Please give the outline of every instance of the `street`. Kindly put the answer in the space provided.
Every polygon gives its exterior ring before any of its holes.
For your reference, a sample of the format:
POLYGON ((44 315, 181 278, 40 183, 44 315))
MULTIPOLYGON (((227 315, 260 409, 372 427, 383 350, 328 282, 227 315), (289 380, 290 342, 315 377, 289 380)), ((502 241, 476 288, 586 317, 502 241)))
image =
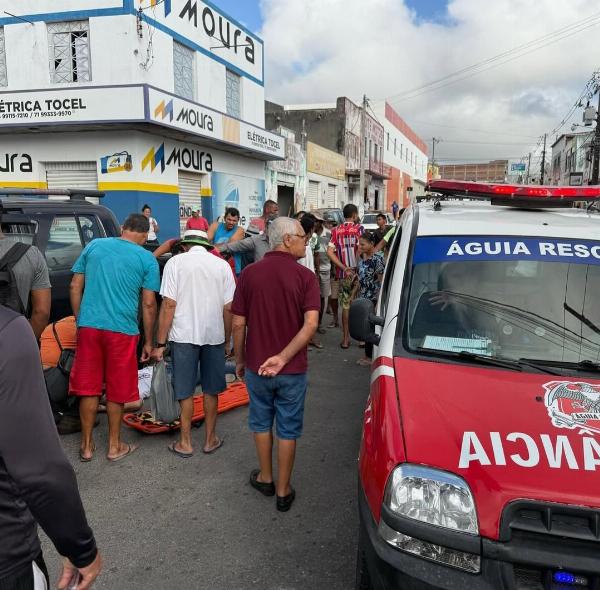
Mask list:
MULTIPOLYGON (((93 462, 84 465, 77 460, 79 435, 62 437, 66 452, 74 464, 87 514, 104 559, 104 569, 94 588, 115 590, 184 589, 228 590, 254 588, 269 590, 334 589, 345 590, 353 587, 357 529, 356 500, 356 468, 363 408, 368 391, 369 370, 354 363, 362 351, 355 346, 346 352, 339 349, 340 331, 330 330, 323 336, 324 350, 309 352, 311 383, 306 405, 304 435, 299 444, 293 481, 298 497, 289 513, 277 513, 274 498, 266 498, 251 488, 247 477, 256 464, 253 443, 246 424, 247 407, 219 416, 218 432, 226 438, 223 448, 211 456, 201 454, 201 427, 193 433, 198 452, 189 461, 174 456, 166 450, 172 435, 143 436, 124 427, 124 440, 141 443, 140 449, 121 463, 111 464, 105 460, 106 427, 104 415, 95 433, 98 450, 93 462)), ((53 583, 57 577, 59 562, 55 551, 45 539, 44 550, 53 583)))

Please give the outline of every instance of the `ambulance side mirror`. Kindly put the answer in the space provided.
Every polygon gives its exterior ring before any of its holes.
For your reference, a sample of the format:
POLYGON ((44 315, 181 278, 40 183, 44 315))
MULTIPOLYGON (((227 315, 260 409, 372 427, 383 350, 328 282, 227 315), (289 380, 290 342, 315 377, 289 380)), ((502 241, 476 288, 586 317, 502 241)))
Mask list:
POLYGON ((351 305, 349 313, 349 329, 351 337, 356 340, 373 344, 378 345, 381 337, 375 333, 375 325, 383 326, 384 319, 375 315, 375 310, 372 302, 367 299, 359 298, 354 301, 351 305))

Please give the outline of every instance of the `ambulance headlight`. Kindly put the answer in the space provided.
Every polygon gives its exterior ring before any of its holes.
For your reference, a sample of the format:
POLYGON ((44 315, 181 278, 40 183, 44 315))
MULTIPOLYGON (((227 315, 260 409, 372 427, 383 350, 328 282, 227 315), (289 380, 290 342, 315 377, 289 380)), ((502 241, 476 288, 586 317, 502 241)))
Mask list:
POLYGON ((393 513, 422 522, 474 535, 479 535, 477 514, 472 494, 466 482, 456 475, 439 470, 417 465, 404 464, 397 467, 392 473, 388 481, 384 498, 384 503, 393 513))

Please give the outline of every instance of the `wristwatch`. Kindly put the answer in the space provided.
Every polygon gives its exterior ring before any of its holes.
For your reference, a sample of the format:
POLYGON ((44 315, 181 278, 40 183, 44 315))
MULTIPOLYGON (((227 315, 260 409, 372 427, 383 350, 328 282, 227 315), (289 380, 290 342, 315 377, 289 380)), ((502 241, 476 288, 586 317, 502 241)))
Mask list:
POLYGON ((165 348, 167 345, 167 343, 163 343, 155 342, 154 347, 155 348, 165 348))

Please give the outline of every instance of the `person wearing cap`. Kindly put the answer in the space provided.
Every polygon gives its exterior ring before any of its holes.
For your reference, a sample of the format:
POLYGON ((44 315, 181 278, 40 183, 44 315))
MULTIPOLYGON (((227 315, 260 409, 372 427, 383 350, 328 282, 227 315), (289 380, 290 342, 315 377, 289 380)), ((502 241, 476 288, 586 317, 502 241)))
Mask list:
POLYGON ((165 265, 160 292, 163 299, 160 311, 155 345, 150 357, 157 361, 162 360, 167 342, 170 349, 173 371, 173 384, 175 395, 181 406, 180 429, 180 439, 168 446, 169 450, 181 458, 188 458, 193 455, 194 449, 191 438, 191 426, 194 406, 193 398, 199 374, 204 398, 205 422, 205 434, 203 452, 207 454, 213 453, 222 446, 224 440, 216 435, 217 409, 217 396, 226 389, 225 370, 225 343, 231 340, 231 305, 235 289, 235 280, 228 263, 209 252, 213 247, 206 237, 198 235, 198 231, 186 232, 180 244, 184 252, 171 258, 165 265))
POLYGON ((208 231, 209 227, 208 221, 203 217, 201 215, 201 210, 200 206, 195 206, 192 210, 192 217, 187 220, 185 228, 187 230, 198 230, 206 232, 208 231))

